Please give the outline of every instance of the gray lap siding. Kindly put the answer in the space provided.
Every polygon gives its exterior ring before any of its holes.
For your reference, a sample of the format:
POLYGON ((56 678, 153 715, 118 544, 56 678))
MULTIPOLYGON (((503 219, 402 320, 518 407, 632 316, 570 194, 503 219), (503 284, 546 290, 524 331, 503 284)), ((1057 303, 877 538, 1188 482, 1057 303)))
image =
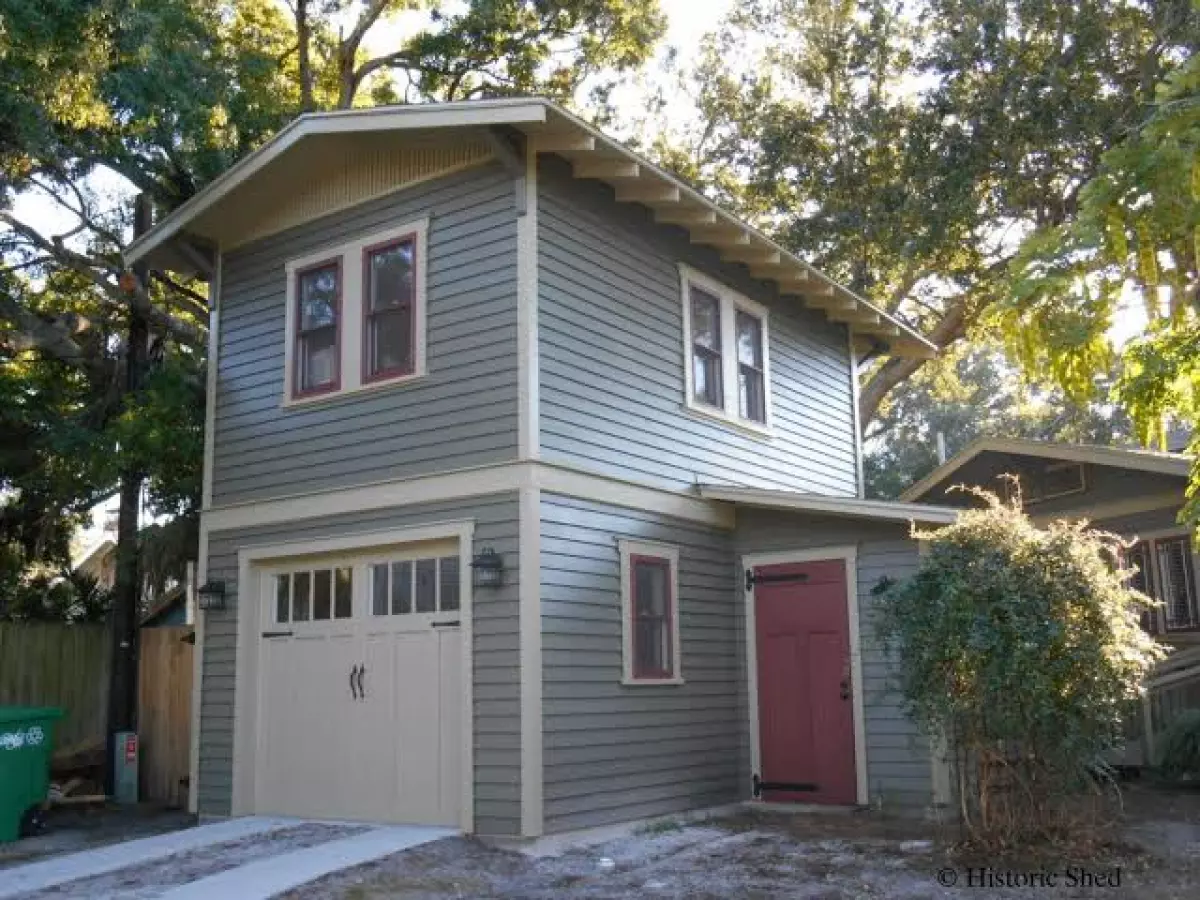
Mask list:
POLYGON ((543 671, 544 828, 550 833, 731 802, 744 795, 741 760, 746 759, 744 677, 740 615, 736 603, 731 535, 726 531, 665 516, 544 493, 541 503, 541 616, 543 671), (623 686, 619 540, 623 538, 664 543, 679 547, 678 598, 683 685, 623 686))
POLYGON ((919 545, 908 534, 908 526, 755 510, 739 510, 736 533, 737 552, 747 554, 851 545, 857 548, 857 581, 863 678, 865 733, 869 802, 889 810, 915 814, 927 812, 932 802, 933 783, 929 744, 904 710, 892 676, 893 662, 876 637, 873 590, 883 577, 900 580, 914 573, 919 565, 919 545))
POLYGON ((540 411, 541 447, 546 460, 571 463, 602 473, 679 489, 701 480, 852 496, 857 489, 853 401, 846 329, 793 301, 784 301, 741 268, 722 263, 714 250, 691 245, 683 231, 653 223, 645 207, 615 203, 611 189, 597 182, 573 179, 565 162, 542 156, 539 170, 538 231, 540 411), (686 409, 681 288, 678 267, 682 261, 769 308, 771 391, 775 435, 768 440, 686 409))
MULTIPOLYGON (((515 493, 416 505, 210 534, 207 576, 226 581, 228 608, 207 614, 205 625, 200 740, 199 804, 201 814, 229 815, 231 796, 237 611, 242 591, 238 581, 238 551, 255 546, 341 536, 454 520, 474 519, 476 548, 491 547, 503 556, 506 569, 515 573, 518 563, 518 501, 515 493)), ((520 755, 518 625, 518 587, 513 583, 476 592, 473 617, 475 830, 482 834, 514 835, 520 832, 520 755)))
POLYGON ((512 178, 494 162, 426 182, 305 224, 228 253, 223 258, 212 500, 221 505, 488 464, 517 456, 516 219, 512 178), (331 398, 312 405, 283 408, 286 261, 427 216, 429 221, 427 274, 427 375, 409 384, 331 398))

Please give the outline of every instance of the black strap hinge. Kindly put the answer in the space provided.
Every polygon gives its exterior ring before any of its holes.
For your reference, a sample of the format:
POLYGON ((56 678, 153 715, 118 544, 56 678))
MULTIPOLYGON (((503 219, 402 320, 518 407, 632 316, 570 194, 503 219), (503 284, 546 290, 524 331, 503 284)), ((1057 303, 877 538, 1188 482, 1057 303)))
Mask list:
POLYGON ((767 791, 810 793, 817 792, 819 788, 818 784, 812 783, 775 782, 761 780, 758 774, 754 774, 752 780, 753 798, 761 798, 762 792, 767 791))
POLYGON ((745 572, 745 589, 749 591, 759 584, 784 583, 802 583, 808 581, 808 573, 778 573, 756 574, 754 570, 747 568, 745 572))

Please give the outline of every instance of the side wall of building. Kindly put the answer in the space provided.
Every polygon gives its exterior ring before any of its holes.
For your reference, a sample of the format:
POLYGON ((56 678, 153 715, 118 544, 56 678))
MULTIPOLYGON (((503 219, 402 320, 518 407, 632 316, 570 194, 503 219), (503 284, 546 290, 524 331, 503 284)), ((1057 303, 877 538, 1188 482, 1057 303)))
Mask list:
POLYGON ((747 797, 749 781, 743 777, 747 756, 743 626, 734 574, 732 535, 727 531, 665 516, 546 493, 541 500, 541 608, 542 612, 544 813, 545 832, 562 831, 716 805, 747 797), (682 685, 622 685, 622 629, 619 539, 661 542, 679 548, 678 611, 681 640, 682 685))
POLYGON ((680 490, 700 481, 808 491, 830 495, 854 495, 857 489, 856 435, 847 330, 793 300, 784 300, 740 266, 723 263, 715 251, 691 244, 683 230, 654 223, 646 207, 616 203, 612 189, 597 181, 574 179, 562 159, 542 156, 539 165, 538 221, 539 338, 541 446, 544 458, 618 477, 680 490), (769 438, 693 411, 686 406, 683 313, 679 263, 685 263, 768 308, 770 379, 773 433, 769 438))
MULTIPOLYGON (((517 571, 519 518, 517 494, 511 493, 462 500, 431 503, 214 533, 210 534, 207 577, 226 582, 227 608, 205 614, 200 735, 199 812, 204 815, 229 815, 231 803, 234 737, 235 689, 253 690, 253 685, 237 685, 236 656, 238 607, 241 602, 253 602, 253 592, 238 584, 238 552, 252 547, 327 538, 457 520, 474 520, 476 551, 489 546, 502 555, 506 570, 517 571)), ((500 587, 478 593, 473 609, 475 825, 480 834, 515 835, 520 833, 519 591, 515 578, 500 587)))
POLYGON ((514 459, 517 451, 517 338, 516 217, 513 178, 493 162, 417 184, 254 242, 223 256, 214 448, 213 503, 218 506, 464 468, 514 459), (293 406, 284 406, 286 262, 426 217, 429 221, 426 273, 427 375, 414 381, 293 406))

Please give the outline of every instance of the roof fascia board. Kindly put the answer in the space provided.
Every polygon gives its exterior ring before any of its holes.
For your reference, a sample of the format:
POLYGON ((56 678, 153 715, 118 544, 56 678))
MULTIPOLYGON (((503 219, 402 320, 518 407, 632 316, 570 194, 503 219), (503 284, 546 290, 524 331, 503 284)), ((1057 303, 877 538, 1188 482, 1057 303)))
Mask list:
POLYGON ((516 100, 500 100, 374 108, 303 115, 288 125, 273 138, 244 158, 167 216, 145 235, 131 243, 125 252, 126 263, 132 264, 179 233, 186 223, 208 210, 238 186, 258 172, 303 138, 315 135, 344 134, 385 130, 412 130, 426 128, 540 123, 546 121, 546 101, 516 100))
POLYGON ((1101 446, 1093 447, 1003 438, 981 438, 902 493, 901 500, 912 501, 920 497, 976 457, 989 452, 1063 460, 1129 469, 1186 478, 1190 475, 1191 461, 1185 457, 1157 456, 1144 452, 1101 446))
POLYGON ((949 524, 955 522, 960 510, 950 507, 848 498, 810 496, 765 490, 703 485, 699 488, 701 496, 706 499, 778 509, 786 509, 842 516, 898 522, 914 521, 941 524, 949 524))

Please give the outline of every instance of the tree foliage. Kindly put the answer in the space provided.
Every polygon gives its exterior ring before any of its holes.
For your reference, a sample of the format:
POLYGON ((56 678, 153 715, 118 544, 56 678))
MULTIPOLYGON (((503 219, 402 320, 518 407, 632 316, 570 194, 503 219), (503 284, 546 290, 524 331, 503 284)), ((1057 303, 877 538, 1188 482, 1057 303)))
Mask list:
MULTIPOLYGON (((942 348, 967 340, 973 328, 998 325, 991 313, 1014 292, 1010 271, 1029 235, 1041 236, 1071 225, 1078 218, 1082 187, 1098 175, 1104 155, 1141 124, 1158 80, 1170 77, 1200 38, 1200 18, 1187 0, 1122 3, 1103 0, 929 0, 915 5, 901 0, 743 0, 720 32, 709 40, 693 78, 699 123, 658 143, 665 162, 736 204, 783 243, 880 305, 907 318, 942 348)), ((894 359, 879 363, 862 390, 862 420, 869 424, 886 396, 921 367, 921 361, 894 359)), ((1101 347, 1057 363, 1076 377, 1105 370, 1112 357, 1101 347)))
POLYGON ((132 193, 148 194, 159 217, 172 211, 303 110, 541 91, 566 100, 583 87, 602 89, 615 74, 644 62, 665 25, 657 4, 625 0, 471 0, 451 7, 429 0, 194 0, 5 0, 0 5, 0 277, 0 424, 6 437, 0 450, 0 541, 19 570, 42 561, 60 567, 67 558, 70 533, 85 509, 113 491, 122 466, 146 472, 156 512, 193 518, 199 503, 208 309, 207 287, 155 271, 145 285, 129 277, 123 253, 130 237, 132 193), (150 321, 151 374, 136 394, 125 391, 128 321, 135 310, 150 321))
POLYGON ((892 390, 864 437, 864 472, 867 496, 893 499, 938 466, 937 435, 942 434, 949 458, 980 437, 1012 437, 1102 445, 1134 443, 1132 422, 1119 405, 1075 400, 1057 386, 1031 383, 1007 358, 999 344, 977 339, 951 348, 892 390))
POLYGON ((1129 571, 1115 566, 1123 545, 1118 537, 1089 530, 1085 523, 1056 522, 1041 530, 1020 509, 981 491, 988 508, 964 511, 956 524, 918 536, 929 542, 918 571, 909 581, 881 589, 878 604, 878 634, 896 656, 898 687, 915 720, 930 737, 948 737, 957 756, 963 817, 975 838, 988 841, 1053 836, 1060 825, 1064 797, 1087 786, 1104 756, 1122 741, 1122 721, 1146 674, 1164 650, 1139 626, 1140 614, 1152 601, 1128 586, 1129 571))

